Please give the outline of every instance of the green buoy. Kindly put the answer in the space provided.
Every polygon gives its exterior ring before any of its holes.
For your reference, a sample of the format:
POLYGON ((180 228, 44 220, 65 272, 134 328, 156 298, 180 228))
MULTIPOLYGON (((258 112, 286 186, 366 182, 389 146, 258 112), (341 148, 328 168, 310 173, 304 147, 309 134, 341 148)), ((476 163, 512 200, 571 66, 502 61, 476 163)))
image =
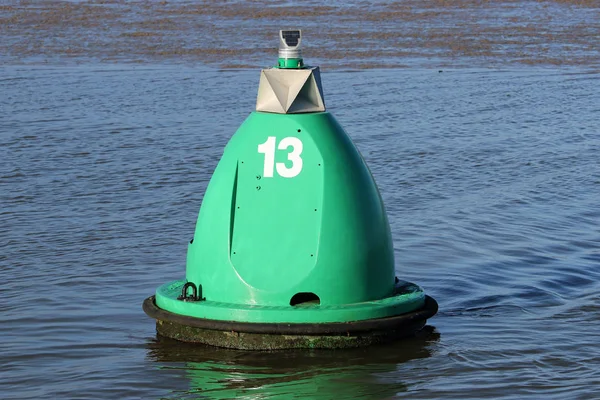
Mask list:
POLYGON ((156 320, 157 333, 174 339, 231 348, 262 350, 293 348, 341 348, 361 346, 390 340, 415 333, 437 312, 437 303, 418 286, 395 277, 394 256, 389 224, 378 188, 366 164, 349 137, 331 114, 325 111, 319 68, 305 66, 300 53, 301 31, 280 31, 279 66, 261 72, 256 108, 229 141, 207 188, 200 210, 193 239, 188 248, 185 279, 169 282, 159 287, 154 295, 144 301, 143 310, 156 320))

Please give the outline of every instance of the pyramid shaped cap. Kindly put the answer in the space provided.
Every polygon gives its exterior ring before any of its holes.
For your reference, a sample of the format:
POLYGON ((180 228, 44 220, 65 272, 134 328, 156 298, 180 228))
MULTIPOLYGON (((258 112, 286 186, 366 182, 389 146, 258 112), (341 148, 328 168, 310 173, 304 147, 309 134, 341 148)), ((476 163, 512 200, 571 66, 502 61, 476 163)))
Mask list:
POLYGON ((285 114, 298 113, 321 112, 325 111, 325 107, 319 67, 311 67, 304 69, 281 69, 275 68, 262 70, 259 85, 256 108, 257 111, 285 114))

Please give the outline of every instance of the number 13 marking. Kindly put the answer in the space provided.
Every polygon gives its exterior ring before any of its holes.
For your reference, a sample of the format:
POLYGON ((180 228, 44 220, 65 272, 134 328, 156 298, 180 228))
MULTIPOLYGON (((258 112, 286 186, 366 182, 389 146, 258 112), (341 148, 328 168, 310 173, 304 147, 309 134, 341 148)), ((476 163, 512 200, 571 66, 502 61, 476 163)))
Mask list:
POLYGON ((286 167, 286 163, 275 163, 275 153, 276 137, 270 135, 265 143, 258 145, 258 152, 264 154, 264 161, 263 178, 273 177, 274 170, 275 168, 279 176, 286 178, 292 178, 296 176, 301 172, 303 165, 303 161, 300 156, 303 149, 303 144, 300 139, 293 137, 286 137, 282 139, 277 147, 280 150, 287 150, 290 146, 292 149, 288 154, 288 160, 292 162, 291 168, 286 167))

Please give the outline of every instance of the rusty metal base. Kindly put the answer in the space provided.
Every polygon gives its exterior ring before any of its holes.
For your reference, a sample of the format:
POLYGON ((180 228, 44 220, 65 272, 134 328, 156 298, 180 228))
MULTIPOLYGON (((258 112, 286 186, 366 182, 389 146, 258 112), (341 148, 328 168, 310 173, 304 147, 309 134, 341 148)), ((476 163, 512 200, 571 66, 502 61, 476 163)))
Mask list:
POLYGON ((422 329, 427 319, 437 312, 438 306, 436 301, 427 295, 423 309, 409 313, 387 318, 341 323, 297 324, 265 324, 209 320, 184 316, 168 312, 157 307, 153 295, 144 301, 143 308, 147 315, 157 320, 156 324, 157 334, 184 342, 198 343, 227 348, 249 350, 272 350, 305 348, 312 349, 335 349, 361 347, 391 341, 412 335, 422 329))

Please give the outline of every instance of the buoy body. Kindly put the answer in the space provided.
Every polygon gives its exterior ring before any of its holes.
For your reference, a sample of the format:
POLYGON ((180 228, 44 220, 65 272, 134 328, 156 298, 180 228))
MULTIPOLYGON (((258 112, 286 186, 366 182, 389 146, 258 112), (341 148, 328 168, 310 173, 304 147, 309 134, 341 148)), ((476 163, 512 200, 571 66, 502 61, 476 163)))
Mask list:
POLYGON ((164 284, 144 304, 144 310, 157 321, 157 332, 172 338, 233 348, 264 349, 307 347, 354 347, 415 333, 437 310, 437 305, 419 286, 396 279, 392 239, 383 201, 367 165, 347 134, 331 114, 325 111, 318 67, 299 70, 263 70, 256 110, 271 110, 252 112, 227 144, 204 195, 193 238, 188 247, 185 278, 164 284))
MULTIPOLYGON (((391 295, 394 285, 394 257, 388 221, 375 183, 361 156, 331 113, 279 114, 253 112, 229 142, 205 193, 193 240, 188 249, 186 279, 202 287, 202 296, 208 300, 254 306, 289 307, 293 297, 300 293, 313 293, 323 306, 336 306, 380 299, 391 295)), ((316 315, 311 322, 321 322, 316 315)))

